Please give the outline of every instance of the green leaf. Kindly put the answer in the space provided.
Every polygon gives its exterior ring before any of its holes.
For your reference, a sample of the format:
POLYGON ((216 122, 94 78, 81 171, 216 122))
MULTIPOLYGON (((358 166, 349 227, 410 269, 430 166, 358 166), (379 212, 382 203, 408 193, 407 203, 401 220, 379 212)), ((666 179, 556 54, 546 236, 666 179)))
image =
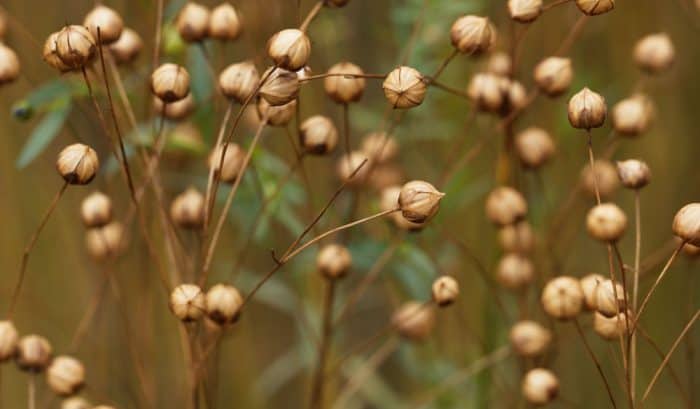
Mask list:
POLYGON ((17 168, 22 169, 32 162, 35 158, 39 156, 60 132, 70 113, 72 107, 69 97, 67 97, 51 111, 46 114, 33 131, 23 148, 16 163, 17 168))

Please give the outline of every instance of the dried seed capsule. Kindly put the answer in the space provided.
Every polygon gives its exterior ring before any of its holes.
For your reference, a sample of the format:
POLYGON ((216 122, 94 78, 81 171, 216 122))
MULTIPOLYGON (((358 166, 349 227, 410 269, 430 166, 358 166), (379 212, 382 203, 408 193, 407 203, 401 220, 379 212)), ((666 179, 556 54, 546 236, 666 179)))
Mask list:
POLYGON ((106 194, 96 191, 86 197, 82 202, 80 212, 83 223, 88 228, 104 226, 112 220, 112 203, 110 198, 106 194))
POLYGON ((170 217, 177 226, 187 229, 198 229, 203 225, 204 219, 204 207, 205 209, 204 197, 195 187, 190 187, 175 198, 172 203, 170 209, 170 217))
POLYGON ((596 292, 596 311, 601 314, 607 317, 612 317, 621 312, 623 312, 627 309, 624 287, 620 284, 609 279, 605 279, 598 284, 596 292))
POLYGON ((505 104, 502 110, 501 114, 505 115, 513 110, 520 109, 524 107, 527 102, 527 94, 525 88, 520 82, 506 78, 501 79, 501 88, 502 92, 505 96, 505 104))
POLYGON ((84 27, 76 25, 71 25, 63 28, 56 36, 56 54, 64 65, 71 70, 81 69, 91 62, 96 52, 96 41, 92 34, 84 27))
POLYGON ((616 192, 619 187, 619 179, 615 165, 611 161, 600 159, 595 161, 592 169, 589 164, 585 165, 581 173, 581 183, 584 190, 590 197, 596 197, 596 185, 601 198, 606 198, 611 196, 616 192))
POLYGON ((611 317, 607 317, 601 314, 596 312, 593 319, 593 328, 596 333, 604 339, 612 341, 617 340, 625 333, 627 332, 627 318, 624 312, 622 312, 611 317))
POLYGON ((175 121, 180 121, 187 118, 195 109, 195 104, 191 92, 186 97, 177 101, 170 103, 166 103, 157 97, 153 97, 153 103, 155 111, 160 115, 162 115, 166 118, 175 121))
POLYGON ((536 368, 527 372, 523 379, 521 387, 523 395, 530 404, 537 405, 544 405, 549 403, 557 397, 559 392, 559 382, 554 373, 549 370, 541 368, 536 368))
POLYGON ((418 106, 423 102, 427 89, 427 85, 421 73, 410 67, 404 66, 400 66, 389 73, 383 83, 383 88, 385 96, 389 103, 396 109, 406 109, 418 106))
POLYGON ((651 74, 658 74, 667 70, 672 66, 675 58, 675 52, 673 44, 667 33, 657 33, 648 35, 639 40, 634 48, 634 58, 636 63, 642 70, 651 74))
POLYGON ((48 366, 51 361, 52 353, 52 348, 49 342, 43 337, 36 335, 28 335, 21 338, 18 343, 15 358, 17 364, 20 370, 37 373, 42 371, 48 366))
POLYGON ((367 156, 364 152, 356 151, 352 151, 349 155, 347 154, 342 155, 338 160, 336 167, 336 171, 339 178, 342 182, 347 183, 351 186, 358 187, 365 183, 370 172, 371 164, 367 163, 362 164, 368 160, 367 156), (350 179, 351 175, 359 168, 359 170, 352 179, 350 179))
POLYGON ((336 147, 338 140, 338 131, 330 118, 319 115, 315 115, 305 120, 300 127, 300 144, 305 153, 316 155, 321 155, 329 153, 336 147))
POLYGON ((2 320, 0 323, 0 362, 4 362, 14 356, 19 338, 18 333, 12 321, 6 320, 2 320))
POLYGON ((432 290, 432 297, 436 304, 442 307, 450 305, 455 301, 459 294, 459 283, 451 276, 444 275, 434 280, 431 288, 432 290))
POLYGON ((475 105, 477 109, 486 112, 499 112, 505 104, 505 97, 502 88, 502 77, 489 73, 476 73, 471 79, 467 88, 467 94, 469 98, 475 105))
POLYGON ((533 21, 542 13, 542 0, 508 0, 508 8, 511 18, 516 21, 523 23, 528 23, 533 21))
POLYGON ((532 252, 535 246, 535 235, 531 226, 527 221, 522 221, 504 226, 499 229, 498 237, 499 243, 504 252, 524 254, 532 252))
POLYGON ((534 266, 528 258, 515 253, 503 255, 496 268, 496 277, 499 283, 504 287, 511 290, 521 290, 531 283, 534 278, 534 266))
POLYGON ((431 184, 427 182, 418 180, 414 180, 403 185, 398 200, 398 205, 404 218, 415 223, 424 223, 431 219, 438 211, 440 202, 445 194, 439 191, 431 184))
POLYGON ((298 75, 294 72, 279 68, 271 67, 263 73, 263 78, 267 78, 260 88, 259 92, 260 96, 266 100, 270 105, 275 106, 284 105, 296 99, 300 89, 300 84, 298 75), (271 70, 275 70, 270 74, 271 70))
POLYGON ((556 57, 548 57, 539 63, 534 70, 534 79, 537 86, 542 92, 551 97, 556 97, 567 91, 573 79, 573 70, 570 58, 556 57))
POLYGON ((207 316, 213 321, 220 325, 232 324, 238 320, 244 300, 239 291, 233 286, 222 284, 216 284, 207 291, 205 300, 207 316))
MULTIPOLYGON (((700 246, 697 246, 687 243, 683 246, 682 250, 685 255, 689 257, 695 257, 700 256, 700 246)), ((681 242, 683 240, 678 237, 675 237, 675 238, 677 242, 679 246, 681 242)))
POLYGON ((639 160, 631 159, 628 160, 617 162, 618 175, 623 185, 624 186, 631 189, 641 189, 649 183, 651 175, 650 169, 646 163, 639 160))
POLYGON ((605 120, 607 112, 607 106, 603 97, 587 88, 585 88, 576 94, 569 100, 568 109, 568 118, 571 125, 575 128, 589 130, 593 128, 597 128, 602 126, 605 120))
POLYGON ((182 39, 187 42, 198 42, 204 40, 208 34, 210 18, 210 12, 208 8, 200 4, 190 1, 182 8, 176 20, 176 28, 182 39))
POLYGON ((111 44, 110 43, 109 49, 117 64, 127 64, 133 62, 138 56, 143 48, 143 42, 140 36, 133 30, 129 28, 124 28, 118 40, 111 44))
POLYGON ((59 154, 56 163, 56 167, 58 172, 67 183, 75 185, 84 185, 90 183, 95 176, 99 167, 99 160, 96 152, 87 145, 78 143, 67 146, 59 154))
POLYGON ((542 293, 541 301, 544 311, 550 316, 560 320, 565 320, 575 318, 580 312, 583 306, 584 298, 582 290, 578 280, 572 277, 566 276, 560 276, 549 281, 545 286, 542 293))
POLYGON ((588 213, 586 220, 586 226, 589 233, 592 237, 600 241, 607 242, 615 242, 619 240, 625 232, 627 225, 627 218, 622 210, 616 205, 612 203, 603 203, 592 208, 588 213))
POLYGON ((425 305, 415 301, 409 301, 400 306, 398 310, 393 314, 392 323, 396 329, 400 336, 412 341, 421 341, 426 339, 431 333, 435 323, 435 312, 429 305, 425 305))
POLYGON ((654 116, 654 107, 652 102, 646 95, 638 94, 622 100, 612 107, 612 120, 615 131, 620 135, 633 137, 647 131, 653 122, 654 116))
POLYGON ((216 146, 209 156, 208 161, 208 165, 210 169, 214 169, 215 176, 225 183, 234 183, 240 173, 246 153, 238 144, 230 143, 216 146), (223 165, 222 162, 222 154, 223 156, 223 165), (224 151, 224 146, 226 147, 225 152, 224 151))
POLYGON ((184 67, 171 63, 167 63, 162 65, 153 72, 151 76, 151 89, 153 93, 165 103, 170 103, 175 102, 184 98, 189 94, 190 88, 190 75, 184 67))
POLYGON ((53 392, 60 396, 69 396, 78 392, 84 384, 85 380, 85 371, 84 367, 80 361, 70 356, 56 356, 48 367, 47 372, 47 383, 53 392))
POLYGON ((277 66, 286 70, 295 71, 305 66, 309 58, 311 50, 311 44, 307 35, 302 31, 298 29, 285 29, 278 32, 271 37, 267 44, 267 53, 277 66))
POLYGON ((598 305, 597 298, 599 284, 603 282, 606 278, 599 274, 593 273, 587 275, 580 279, 580 283, 582 291, 583 291, 585 307, 591 311, 595 311, 598 305))
POLYGON ((124 24, 122 18, 115 10, 100 4, 93 8, 86 16, 83 24, 90 32, 94 39, 101 39, 102 44, 109 44, 113 43, 119 39, 124 28, 124 24))
POLYGON ((605 13, 614 9, 615 4, 615 0, 575 0, 577 7, 585 14, 591 16, 599 15, 605 13))
POLYGON ((336 244, 330 244, 322 247, 317 256, 316 261, 317 270, 326 278, 332 280, 344 277, 350 270, 352 263, 352 256, 346 247, 336 244))
POLYGON ((121 254, 126 248, 127 242, 123 225, 119 221, 114 221, 104 226, 90 229, 86 232, 86 246, 90 256, 99 261, 103 261, 111 257, 115 257, 121 254))
POLYGON ((674 218, 672 227, 674 234, 686 242, 696 246, 700 246, 700 203, 691 203, 686 205, 677 212, 674 218))
POLYGON ((44 44, 43 51, 43 59, 49 66, 62 72, 66 72, 71 70, 71 68, 62 62, 58 55, 57 42, 59 32, 55 32, 50 34, 44 44))
POLYGON ((19 77, 20 71, 20 65, 19 60, 15 52, 7 46, 0 44, 0 85, 8 84, 14 81, 19 77))
POLYGON ((257 108, 258 116, 260 120, 266 119, 266 123, 271 126, 285 126, 290 122, 294 115, 296 110, 297 103, 296 99, 284 105, 276 106, 272 106, 263 98, 258 98, 257 108))
POLYGON ((61 409, 93 409, 93 407, 88 401, 81 397, 71 397, 64 400, 61 404, 61 409))
POLYGON ((234 100, 243 105, 256 90, 260 81, 260 76, 254 64, 248 60, 244 62, 232 64, 222 71, 219 77, 219 88, 224 96, 234 100))
MULTIPOLYGON (((384 188, 381 193, 380 202, 380 209, 383 211, 388 211, 394 209, 398 206, 398 201, 401 191, 401 186, 395 185, 384 188)), ((389 213, 389 217, 392 221, 399 229, 411 231, 420 231, 426 224, 415 223, 408 220, 399 212, 389 213)))
POLYGON ((504 52, 493 52, 489 57, 487 62, 486 71, 490 73, 498 76, 502 76, 506 77, 511 75, 512 69, 512 63, 511 58, 509 54, 504 52))
POLYGON ((181 284, 174 288, 170 296, 170 308, 173 314, 179 319, 184 322, 190 322, 195 321, 202 317, 206 309, 206 302, 204 294, 199 286, 192 284, 181 284))
POLYGON ((227 2, 225 2, 214 8, 211 13, 209 22, 208 33, 210 37, 223 41, 232 41, 238 38, 242 30, 242 23, 237 11, 233 5, 227 2))
MULTIPOLYGON (((338 103, 345 104, 352 102, 356 102, 360 100, 364 92, 366 86, 366 82, 365 78, 359 77, 352 77, 337 75, 330 75, 324 79, 324 88, 327 95, 333 100, 338 103)), ((364 75, 363 70, 358 66, 349 62, 341 62, 334 65, 328 70, 327 74, 339 74, 364 75)))
POLYGON ((500 226, 504 226, 516 223, 521 220, 526 216, 528 209, 527 203, 521 193, 512 188, 503 186, 496 188, 490 192, 487 198, 485 207, 487 217, 494 223, 500 226))
POLYGON ((380 191, 387 187, 398 185, 402 183, 406 179, 402 168, 396 164, 390 163, 383 164, 378 164, 372 167, 371 171, 371 175, 368 180, 370 187, 378 191, 380 191))
POLYGON ((509 338, 511 345, 516 353, 521 356, 530 358, 540 356, 548 349, 552 338, 551 331, 535 321, 524 320, 516 323, 511 329, 509 334, 509 338))
POLYGON ((488 51, 496 41, 496 29, 488 18, 471 15, 466 15, 457 19, 453 24, 450 31, 451 43, 458 51, 464 54, 474 55, 478 55, 488 51))
POLYGON ((540 167, 550 160, 554 155, 556 150, 551 137, 545 130, 535 127, 530 127, 517 134, 515 138, 515 149, 522 164, 529 168, 536 169, 540 167))
POLYGON ((398 155, 399 146, 395 138, 392 137, 385 132, 373 132, 366 135, 363 139, 361 145, 361 150, 371 159, 373 163, 386 163, 394 159, 398 155))

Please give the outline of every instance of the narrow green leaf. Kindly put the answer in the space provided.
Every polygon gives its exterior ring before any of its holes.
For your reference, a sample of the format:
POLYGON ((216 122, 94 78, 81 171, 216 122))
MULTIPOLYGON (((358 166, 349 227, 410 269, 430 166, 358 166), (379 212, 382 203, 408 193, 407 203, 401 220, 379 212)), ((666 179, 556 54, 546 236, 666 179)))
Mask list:
POLYGON ((17 168, 21 169, 25 167, 41 154, 59 133, 70 113, 72 106, 69 99, 66 99, 63 104, 58 105, 56 108, 46 114, 33 131, 22 149, 16 164, 17 168))

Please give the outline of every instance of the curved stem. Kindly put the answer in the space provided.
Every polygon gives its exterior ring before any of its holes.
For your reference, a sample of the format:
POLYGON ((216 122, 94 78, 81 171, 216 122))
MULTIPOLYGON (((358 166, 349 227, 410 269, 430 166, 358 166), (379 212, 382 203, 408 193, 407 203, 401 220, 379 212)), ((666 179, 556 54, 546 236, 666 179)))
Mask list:
MULTIPOLYGON (((632 305, 632 309, 636 315, 638 298, 639 278, 641 253, 641 233, 640 200, 640 192, 637 188, 634 193, 635 195, 635 247, 634 270, 633 284, 632 305)), ((631 391, 633 402, 636 398, 636 383, 637 353, 637 343, 636 334, 632 334, 629 342, 631 343, 629 357, 631 391)), ((628 331, 631 331, 631 329, 628 322, 628 331)))
POLYGON ((325 0, 319 0, 314 6, 306 17, 304 21, 302 23, 299 28, 300 31, 305 32, 308 28, 308 27, 313 20, 318 14, 323 6, 325 2, 325 0))
POLYGON ((577 319, 575 318, 572 320, 577 331, 588 354, 592 360, 595 365, 597 370, 603 381, 609 398, 613 408, 617 408, 612 392, 611 388, 599 362, 590 346, 580 325, 577 319))
POLYGON ((318 358, 316 371, 314 378, 311 394, 310 404, 309 406, 311 409, 324 407, 323 403, 324 401, 323 396, 325 380, 325 370, 327 357, 332 337, 333 327, 332 323, 336 284, 334 279, 326 280, 326 289, 323 308, 323 326, 322 330, 321 343, 318 349, 318 358))
MULTIPOLYGON (((213 184, 216 167, 211 166, 209 170, 206 192, 205 194, 204 225, 208 226, 215 201, 212 199, 216 194, 213 188, 213 184)), ((221 122, 215 146, 213 151, 216 152, 216 150, 221 144, 225 133, 226 127, 233 109, 233 102, 229 102, 228 106, 221 122)), ((221 169, 226 150, 222 149, 221 155, 219 159, 219 169, 221 169)))

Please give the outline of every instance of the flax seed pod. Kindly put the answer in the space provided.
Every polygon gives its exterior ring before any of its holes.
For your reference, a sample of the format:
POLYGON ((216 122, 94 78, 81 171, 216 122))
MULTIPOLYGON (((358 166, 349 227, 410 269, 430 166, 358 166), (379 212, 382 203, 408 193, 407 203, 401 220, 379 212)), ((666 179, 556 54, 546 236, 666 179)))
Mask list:
POLYGON ((596 197, 596 188, 602 198, 609 198, 618 190, 620 183, 616 167, 612 162, 603 159, 599 159, 595 161, 592 169, 589 164, 585 165, 581 173, 581 183, 585 193, 592 197, 596 197))
POLYGON ((548 57, 541 61, 534 69, 534 79, 537 86, 540 90, 548 96, 553 97, 559 96, 568 90, 573 78, 573 71, 571 59, 562 57, 548 57))
POLYGON ((153 105, 156 112, 166 118, 175 121, 181 121, 188 118, 195 108, 195 103, 191 93, 189 93, 186 97, 177 101, 170 103, 164 103, 160 98, 153 96, 153 105))
POLYGON ((672 228, 675 235, 681 238, 684 242, 689 243, 695 246, 700 246, 700 203, 690 203, 679 210, 676 214, 673 221, 672 228))
POLYGON ((0 85, 8 84, 15 81, 19 77, 20 71, 20 62, 15 52, 10 48, 0 43, 0 85))
POLYGON ((619 207, 612 203, 603 203, 594 207, 588 212, 586 220, 586 226, 589 233, 593 238, 600 241, 609 243, 616 242, 623 236, 627 226, 627 217, 619 207))
POLYGON ((361 150, 371 159, 373 163, 383 164, 395 159, 398 153, 399 147, 396 139, 384 132, 373 132, 366 135, 363 139, 361 145, 361 150))
POLYGON ((290 122, 294 115, 297 107, 297 101, 295 100, 283 105, 277 106, 272 106, 263 98, 259 98, 257 104, 258 118, 261 120, 266 118, 267 124, 271 126, 276 126, 280 127, 285 126, 290 122))
POLYGON ((651 172, 647 164, 642 161, 634 159, 631 159, 617 162, 618 175, 621 182, 626 188, 637 190, 642 188, 649 183, 651 176, 651 172))
MULTIPOLYGON (((691 258, 694 258, 700 256, 700 246, 696 246, 692 244, 688 243, 687 243, 683 246, 682 250, 685 255, 691 258)), ((677 237, 674 237, 677 247, 678 245, 679 247, 683 240, 680 238, 676 236, 677 237)))
POLYGON ((587 15, 592 16, 599 15, 605 13, 614 9, 615 4, 615 0, 575 0, 575 2, 580 11, 587 15))
POLYGON ((376 191, 382 191, 384 188, 401 184, 406 179, 404 171, 399 165, 392 163, 385 163, 383 164, 378 164, 372 167, 371 171, 371 175, 368 179, 369 186, 376 191))
POLYGON ((366 183, 371 167, 366 154, 360 151, 352 151, 348 154, 343 154, 338 160, 336 166, 336 172, 340 180, 352 187, 360 187, 366 183), (351 180, 352 174, 359 168, 359 170, 351 180), (364 165, 361 164, 365 161, 364 165))
POLYGON ((612 341, 620 339, 621 336, 627 332, 627 323, 628 319, 625 313, 622 312, 611 317, 607 317, 601 314, 596 312, 593 319, 593 329, 600 337, 606 340, 612 341))
POLYGON ((404 218, 415 223, 424 223, 430 220, 438 211, 440 202, 445 194, 439 191, 431 184, 427 182, 418 180, 414 180, 403 185, 398 200, 398 205, 404 218))
POLYGON ((99 167, 99 160, 96 152, 87 145, 78 143, 67 146, 60 152, 56 161, 56 168, 58 172, 67 183, 74 185, 85 185, 91 182, 95 176, 99 167))
POLYGON ((234 183, 239 176, 246 153, 238 144, 231 143, 216 146, 210 154, 208 160, 209 169, 214 169, 215 176, 225 183, 234 183), (223 165, 222 162, 222 154, 223 156, 223 165))
MULTIPOLYGON (((383 211, 388 211, 396 208, 398 204, 398 199, 401 192, 401 186, 397 185, 385 187, 381 192, 380 203, 380 209, 383 211)), ((391 219, 395 226, 402 230, 413 231, 420 231, 426 224, 415 223, 408 220, 399 212, 389 213, 389 218, 391 219)))
POLYGON ((554 373, 549 370, 541 368, 536 368, 527 372, 523 379, 521 387, 523 395, 530 404, 539 406, 548 404, 558 396, 559 390, 559 382, 554 373))
POLYGON ((551 331, 535 321, 524 320, 516 323, 511 329, 509 335, 510 343, 516 353, 520 356, 530 358, 541 356, 548 348, 551 343, 552 336, 551 331))
POLYGON ((227 2, 225 2, 214 8, 211 13, 209 22, 208 33, 210 37, 222 41, 234 41, 239 37, 242 31, 242 26, 241 19, 237 11, 233 5, 227 2))
POLYGON ((521 23, 528 23, 534 21, 542 13, 542 0, 508 0, 508 10, 512 19, 521 23))
POLYGON ((260 81, 260 76, 254 64, 249 61, 239 63, 231 64, 221 72, 218 83, 220 91, 224 96, 241 104, 244 104, 256 90, 260 81))
POLYGON ((263 73, 263 78, 267 78, 259 90, 259 95, 268 102, 271 106, 278 106, 287 104, 297 98, 300 88, 299 76, 294 72, 279 68, 271 67, 263 73))
POLYGON ((88 401, 81 397, 69 397, 71 398, 64 399, 61 404, 61 409, 94 409, 92 405, 88 401))
POLYGON ((338 140, 338 131, 330 118, 319 115, 315 115, 305 120, 300 127, 300 145, 305 153, 315 155, 323 155, 332 152, 336 147, 338 140))
POLYGON ((414 301, 409 301, 400 306, 394 314, 392 318, 392 323, 399 335, 408 340, 419 342, 424 340, 429 336, 433 329, 435 324, 435 313, 434 309, 427 305, 414 301))
POLYGON ((97 190, 86 197, 81 204, 80 213, 83 223, 87 228, 100 227, 105 225, 112 220, 112 203, 110 198, 97 190))
POLYGON ((623 312, 627 309, 624 287, 620 284, 609 279, 605 279, 598 284, 596 292, 596 311, 601 314, 607 317, 612 317, 621 312, 623 312))
POLYGON ((527 168, 536 169, 540 167, 546 163, 554 156, 556 149, 551 137, 545 130, 535 127, 530 127, 517 134, 515 138, 515 146, 516 152, 521 163, 527 168))
POLYGON ((527 221, 524 220, 516 223, 506 225, 500 228, 498 234, 499 243, 503 251, 509 253, 527 254, 532 252, 535 247, 535 234, 531 226, 527 221))
POLYGON ((99 4, 90 11, 86 16, 83 24, 90 32, 95 39, 101 38, 102 44, 109 44, 113 43, 119 39, 124 28, 124 24, 120 15, 114 10, 103 5, 99 4))
POLYGON ((56 54, 61 61, 68 69, 75 70, 81 69, 90 63, 96 54, 96 42, 94 37, 84 26, 72 25, 63 28, 57 35, 55 39, 56 43, 56 54))
POLYGON ((19 337, 17 330, 12 321, 6 320, 2 320, 0 323, 0 362, 5 362, 14 356, 16 351, 19 337))
POLYGON ((653 122, 655 109, 651 100, 646 96, 642 94, 637 94, 622 100, 613 106, 612 113, 612 121, 615 131, 622 136, 633 137, 637 136, 647 131, 653 122))
POLYGON ((175 22, 176 28, 182 39, 187 42, 198 42, 204 40, 208 34, 210 18, 210 12, 208 8, 200 4, 191 1, 186 3, 179 13, 175 22))
POLYGON ((657 33, 648 35, 639 40, 634 48, 634 59, 639 68, 644 71, 651 74, 658 74, 668 70, 673 64, 675 57, 675 52, 674 47, 669 35, 665 33, 657 33))
POLYGON ((432 293, 432 298, 438 306, 443 307, 450 305, 456 300, 459 295, 459 284, 452 276, 444 275, 434 280, 431 287, 432 293))
POLYGON ((528 207, 527 203, 521 193, 512 188, 503 186, 496 188, 490 192, 486 200, 485 208, 487 217, 495 224, 499 226, 506 226, 521 221, 527 215, 528 207))
POLYGON ((267 52, 269 57, 274 61, 277 66, 287 70, 294 71, 298 70, 306 65, 311 52, 311 43, 309 37, 302 31, 298 29, 285 29, 278 32, 271 37, 267 44, 267 52))
POLYGON ((534 266, 528 258, 516 253, 511 253, 503 256, 498 264, 496 268, 496 276, 499 283, 504 287, 511 290, 521 290, 531 283, 534 278, 534 266))
POLYGON ((129 28, 124 28, 121 33, 118 40, 109 45, 109 50, 114 59, 117 64, 128 64, 134 61, 138 56, 143 48, 143 41, 139 35, 133 30, 129 28))
POLYGON ((54 32, 48 36, 44 44, 42 55, 45 62, 51 67, 61 72, 67 72, 71 70, 71 68, 62 62, 58 55, 58 45, 57 41, 59 32, 54 32))
POLYGON ((511 58, 509 54, 501 51, 491 53, 488 59, 486 67, 486 71, 490 73, 498 76, 502 76, 506 77, 511 75, 512 69, 512 62, 511 58))
POLYGON ((19 340, 15 357, 16 364, 21 370, 29 372, 38 373, 43 371, 48 366, 51 361, 52 353, 52 348, 49 342, 43 337, 36 335, 26 335, 19 340))
POLYGON ((352 256, 346 247, 338 244, 329 244, 322 247, 317 256, 316 261, 317 270, 322 274, 322 276, 330 280, 340 279, 347 275, 352 265, 352 256))
POLYGON ((207 291, 205 299, 206 309, 207 316, 213 321, 220 325, 232 324, 238 320, 244 301, 242 296, 238 290, 233 286, 222 284, 216 284, 207 291))
POLYGON ((583 292, 584 298, 584 303, 587 310, 592 311, 596 311, 598 303, 597 301, 598 287, 606 278, 599 274, 592 273, 583 277, 579 280, 581 288, 583 292))
POLYGON ((383 83, 383 88, 386 99, 393 108, 398 109, 406 109, 415 107, 421 104, 424 100, 427 89, 427 85, 421 73, 410 67, 404 66, 400 66, 389 73, 383 83))
POLYGON ((451 43, 458 51, 464 54, 475 55, 479 55, 486 52, 492 47, 496 40, 496 29, 488 18, 471 15, 466 15, 457 19, 453 24, 450 31, 451 43))
POLYGON ((602 126, 606 118, 607 112, 607 106, 604 98, 600 95, 587 88, 585 88, 569 99, 568 110, 568 118, 570 123, 574 128, 581 129, 585 129, 589 130, 593 128, 597 128, 602 126))
POLYGON ((47 383, 53 392, 60 396, 69 396, 75 394, 83 387, 85 380, 85 371, 84 367, 80 361, 70 356, 56 356, 47 369, 47 383))
POLYGON ((98 261, 104 261, 110 258, 118 256, 122 254, 126 248, 127 242, 123 225, 119 221, 114 221, 103 226, 89 229, 86 233, 86 247, 89 255, 94 259, 98 261))
POLYGON ((166 63, 157 68, 151 75, 151 89, 153 93, 165 103, 172 103, 184 98, 189 94, 190 88, 190 76, 185 68, 171 63, 166 63))
POLYGON ((204 294, 199 286, 192 284, 181 284, 174 288, 170 296, 170 308, 174 316, 184 322, 190 322, 195 321, 202 317, 206 309, 206 302, 204 294))
POLYGON ((499 112, 504 105, 505 98, 502 87, 502 77, 489 73, 476 73, 471 79, 467 88, 467 94, 469 98, 479 111, 490 112, 499 112))
POLYGON ((190 187, 175 198, 172 203, 170 209, 170 217, 177 226, 187 229, 197 229, 201 228, 204 222, 204 210, 205 206, 203 194, 193 187, 190 187))
POLYGON ((574 318, 580 313, 584 302, 584 296, 579 281, 572 277, 566 276, 561 276, 548 281, 542 292, 541 301, 544 311, 551 317, 561 320, 566 320, 574 318))
MULTIPOLYGON (((366 87, 366 82, 365 78, 359 77, 347 77, 339 75, 330 75, 324 79, 324 89, 327 95, 334 101, 341 104, 345 104, 360 101, 366 87)), ((341 62, 334 65, 328 70, 327 74, 339 74, 364 75, 363 70, 358 66, 349 62, 341 62)))
POLYGON ((505 97, 504 101, 505 105, 501 110, 501 115, 505 116, 512 111, 523 108, 527 102, 527 94, 525 88, 520 82, 506 78, 502 78, 501 83, 501 91, 505 97))

